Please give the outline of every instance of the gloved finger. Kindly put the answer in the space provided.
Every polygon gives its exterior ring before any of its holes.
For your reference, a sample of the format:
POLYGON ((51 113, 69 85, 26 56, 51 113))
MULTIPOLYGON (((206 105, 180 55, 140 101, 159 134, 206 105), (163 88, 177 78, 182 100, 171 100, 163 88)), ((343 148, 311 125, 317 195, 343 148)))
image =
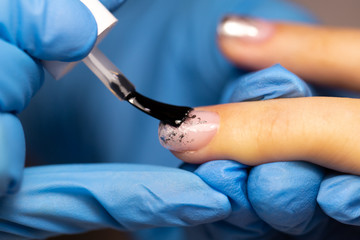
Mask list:
POLYGON ((113 11, 117 9, 122 4, 126 1, 124 0, 100 0, 101 3, 110 10, 113 11))
POLYGON ((19 188, 22 176, 24 164, 25 156, 25 140, 23 130, 20 122, 18 118, 12 114, 0 113, 0 196, 16 192, 19 188))
POLYGON ((30 100, 30 99, 40 87, 43 79, 43 72, 40 66, 28 55, 15 46, 0 39, 0 68, 0 179, 0 196, 17 191, 21 181, 25 157, 25 143, 23 130, 19 119, 11 113, 17 113, 23 110, 30 100))
POLYGON ((68 165, 37 167, 25 169, 23 185, 17 194, 5 197, 0 200, 0 238, 6 239, 43 238, 63 233, 72 234, 107 227, 115 228, 123 230, 131 230, 154 227, 179 226, 189 226, 216 221, 225 218, 230 212, 231 208, 227 197, 211 188, 194 174, 183 170, 161 167, 141 165, 97 164, 93 165, 68 165))
POLYGON ((86 6, 78 0, 65 0, 61 1, 51 0, 4 0, 0 2, 0 21, 2 25, 0 32, 0 38, 18 47, 32 56, 39 59, 48 60, 74 61, 85 57, 91 49, 97 38, 97 26, 94 18, 86 6))
POLYGON ((359 211, 360 199, 359 195, 360 191, 360 177, 358 176, 351 175, 331 174, 325 178, 321 184, 317 200, 320 206, 327 215, 333 218, 342 223, 360 226, 360 213, 359 211))
POLYGON ((315 165, 303 162, 281 162, 279 163, 273 163, 265 164, 252 168, 249 175, 247 192, 249 199, 255 211, 259 216, 262 219, 274 228, 282 232, 293 235, 301 235, 311 233, 318 235, 323 230, 318 226, 327 222, 327 218, 318 207, 316 200, 319 189, 324 173, 323 169, 315 165))
POLYGON ((219 160, 202 164, 193 172, 196 174, 210 186, 228 197, 230 201, 232 209, 230 216, 226 218, 222 224, 216 223, 212 224, 208 224, 205 226, 208 233, 213 236, 221 236, 221 232, 225 232, 228 239, 270 239, 274 236, 275 232, 271 227, 258 217, 248 199, 247 187, 248 173, 248 167, 237 162, 226 160, 219 160), (229 229, 233 229, 230 232, 229 229))
POLYGON ((41 66, 28 55, 15 46, 0 39, 0 52, 1 50, 0 60, 0 112, 13 112, 18 113, 24 109, 32 97, 40 87, 43 81, 43 72, 41 66))
POLYGON ((246 18, 233 15, 225 18, 220 24, 218 29, 219 37, 219 45, 226 57, 238 65, 253 69, 259 69, 271 66, 276 63, 280 63, 288 69, 309 82, 329 86, 346 88, 352 90, 360 90, 360 71, 357 64, 360 60, 360 46, 357 41, 360 37, 360 29, 355 29, 341 28, 273 22, 257 19, 246 18))
POLYGON ((277 64, 269 68, 261 70, 257 72, 244 75, 229 84, 226 88, 222 97, 221 103, 236 102, 251 101, 266 100, 278 98, 291 98, 312 96, 312 90, 306 83, 297 76, 280 65, 277 64))

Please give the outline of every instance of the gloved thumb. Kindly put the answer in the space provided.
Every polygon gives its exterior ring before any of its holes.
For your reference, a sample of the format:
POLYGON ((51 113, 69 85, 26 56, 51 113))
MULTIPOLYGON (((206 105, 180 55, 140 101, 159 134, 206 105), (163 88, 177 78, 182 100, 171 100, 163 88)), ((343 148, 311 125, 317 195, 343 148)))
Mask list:
MULTIPOLYGON (((2 24, 0 31, 0 38, 16 46, 24 51, 34 58, 46 60, 52 60, 71 61, 78 60, 86 56, 93 46, 97 37, 97 26, 94 17, 86 6, 79 0, 65 0, 61 1, 53 0, 20 0, 16 1, 10 0, 5 0, 0 2, 0 21, 2 24)), ((112 7, 115 4, 107 4, 112 7)))

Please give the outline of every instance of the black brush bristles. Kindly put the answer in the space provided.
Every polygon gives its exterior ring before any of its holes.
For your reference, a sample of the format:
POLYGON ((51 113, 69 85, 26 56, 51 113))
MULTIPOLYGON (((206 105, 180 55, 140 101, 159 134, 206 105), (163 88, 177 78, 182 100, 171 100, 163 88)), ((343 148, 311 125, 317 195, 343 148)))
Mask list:
POLYGON ((111 82, 109 85, 112 91, 121 99, 127 101, 135 107, 147 114, 153 117, 158 119, 164 123, 176 127, 180 127, 181 123, 185 121, 188 116, 189 112, 193 110, 192 107, 178 106, 162 103, 146 97, 136 92, 135 87, 121 74, 113 74, 119 82, 111 82))
POLYGON ((158 119, 164 123, 176 127, 180 127, 181 123, 185 121, 188 116, 189 112, 193 110, 191 107, 179 106, 172 105, 159 102, 146 97, 135 91, 129 95, 126 99, 128 102, 140 110, 153 117, 158 119))

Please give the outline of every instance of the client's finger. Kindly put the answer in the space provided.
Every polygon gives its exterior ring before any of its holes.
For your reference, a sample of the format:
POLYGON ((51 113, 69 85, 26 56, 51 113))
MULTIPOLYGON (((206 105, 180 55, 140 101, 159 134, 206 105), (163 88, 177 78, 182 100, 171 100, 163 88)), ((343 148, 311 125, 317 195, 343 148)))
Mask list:
POLYGON ((355 99, 337 98, 325 98, 303 98, 270 100, 259 102, 247 102, 219 105, 199 108, 192 112, 187 120, 178 128, 167 125, 161 124, 159 128, 159 136, 162 145, 171 150, 178 158, 191 163, 200 163, 212 160, 223 159, 235 160, 248 165, 256 165, 268 162, 296 160, 300 159, 345 172, 360 174, 360 115, 360 101, 355 99))
POLYGON ((220 47, 225 56, 239 66, 254 69, 259 69, 271 66, 276 63, 280 63, 286 68, 308 81, 312 83, 336 87, 340 87, 350 89, 360 90, 360 45, 359 41, 360 37, 360 30, 356 29, 335 28, 284 23, 274 23, 262 20, 245 18, 234 16, 227 16, 220 24, 218 28, 218 39, 220 47))

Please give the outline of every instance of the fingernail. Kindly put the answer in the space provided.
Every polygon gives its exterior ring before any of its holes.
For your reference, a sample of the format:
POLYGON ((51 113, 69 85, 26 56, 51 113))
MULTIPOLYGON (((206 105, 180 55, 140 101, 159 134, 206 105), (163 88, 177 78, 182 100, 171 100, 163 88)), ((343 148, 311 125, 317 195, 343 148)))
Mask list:
POLYGON ((219 126, 219 118, 218 114, 214 112, 200 111, 193 111, 189 113, 189 117, 178 127, 174 127, 166 124, 160 123, 159 130, 158 129, 160 143, 166 148, 170 150, 180 152, 191 151, 195 151, 200 149, 208 144, 212 139, 215 135, 219 126))
POLYGON ((242 17, 233 15, 229 15, 222 20, 218 26, 217 31, 219 36, 238 38, 238 39, 252 41, 262 41, 268 39, 272 34, 274 30, 274 25, 264 20, 251 18, 242 17))

